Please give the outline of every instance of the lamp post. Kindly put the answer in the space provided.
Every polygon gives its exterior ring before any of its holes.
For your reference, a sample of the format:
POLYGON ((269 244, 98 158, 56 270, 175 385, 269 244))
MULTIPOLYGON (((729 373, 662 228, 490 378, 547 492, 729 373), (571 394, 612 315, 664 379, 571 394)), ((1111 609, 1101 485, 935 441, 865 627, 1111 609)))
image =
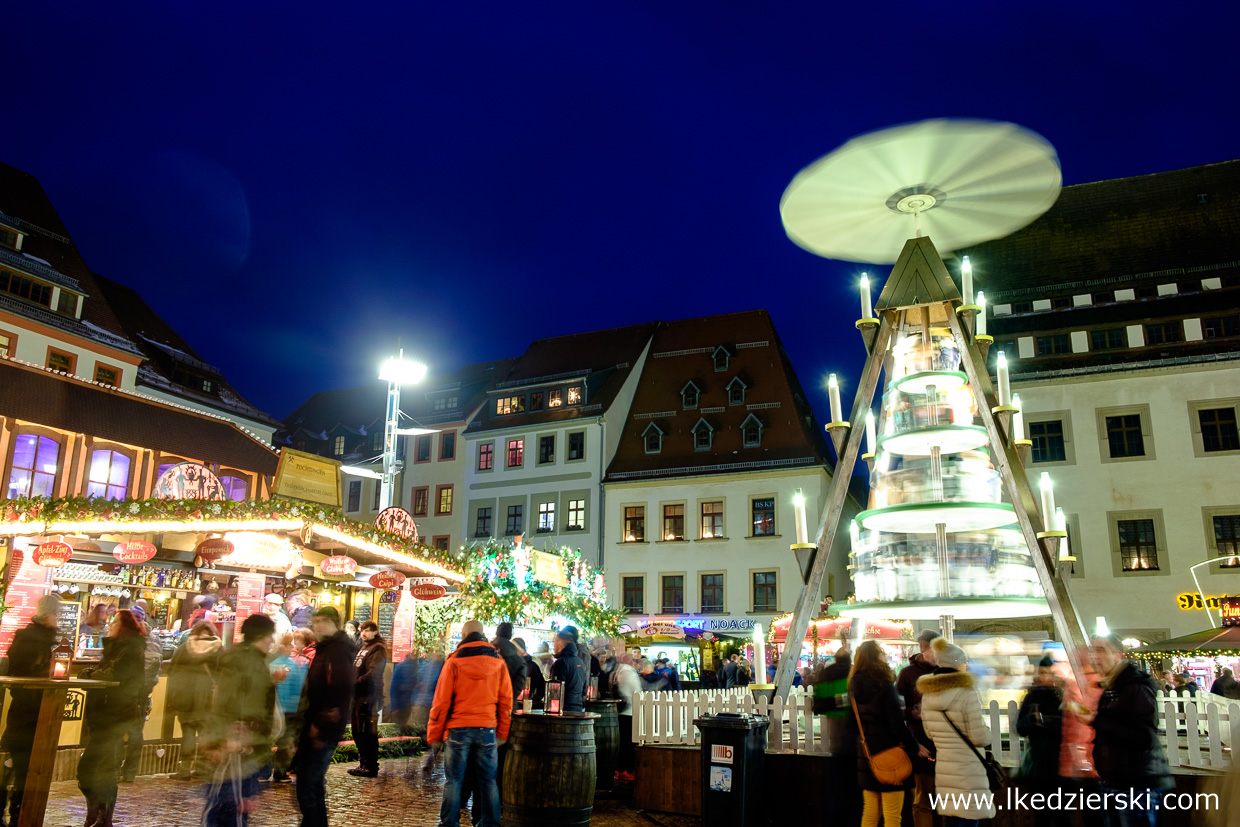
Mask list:
POLYGON ((425 375, 428 367, 421 363, 403 360, 403 347, 396 357, 387 359, 382 365, 378 379, 389 382, 384 442, 382 477, 380 499, 380 511, 389 507, 394 503, 396 477, 403 465, 397 455, 397 438, 399 434, 400 400, 401 384, 417 384, 425 375))

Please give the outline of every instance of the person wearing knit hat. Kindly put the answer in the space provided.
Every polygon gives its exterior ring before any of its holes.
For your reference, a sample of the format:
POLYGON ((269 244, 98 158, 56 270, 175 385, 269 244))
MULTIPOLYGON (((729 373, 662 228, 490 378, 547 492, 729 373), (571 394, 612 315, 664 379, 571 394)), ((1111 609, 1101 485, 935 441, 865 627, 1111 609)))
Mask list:
MULTIPOLYGON (((29 624, 16 632, 8 653, 9 666, 8 675, 15 677, 48 678, 51 670, 51 653, 57 642, 57 619, 62 601, 53 593, 38 598, 35 613, 29 624)), ((0 746, 11 754, 14 787, 9 800, 10 824, 17 824, 35 735, 35 728, 43 691, 13 688, 6 728, 0 742, 0 746)), ((4 805, 0 798, 0 811, 4 805)))
POLYGON ((914 789, 912 803, 912 815, 913 827, 933 827, 935 820, 935 811, 931 797, 935 792, 934 782, 935 768, 933 757, 933 743, 927 735, 921 721, 921 695, 917 688, 917 682, 921 677, 932 674, 936 666, 931 644, 939 635, 937 631, 925 629, 917 637, 919 652, 910 656, 908 665, 899 672, 896 683, 897 690, 903 698, 905 719, 918 742, 932 752, 929 760, 918 756, 913 758, 914 774, 914 789))
POLYGON ((148 619, 148 603, 143 599, 139 599, 130 604, 129 611, 142 627, 145 634, 143 696, 141 703, 143 714, 130 720, 124 750, 124 759, 120 770, 121 782, 129 783, 135 780, 138 771, 144 740, 145 720, 151 709, 151 695, 158 682, 163 660, 162 640, 156 635, 152 634, 152 626, 148 619))
POLYGON ((943 637, 936 637, 930 645, 938 666, 934 674, 921 677, 916 684, 922 698, 922 722, 936 749, 935 792, 939 804, 938 813, 946 817, 945 824, 952 825, 976 824, 979 819, 995 818, 996 811, 991 797, 986 767, 970 745, 976 746, 979 752, 990 743, 990 731, 981 714, 982 704, 974 676, 966 671, 967 655, 963 650, 943 637))

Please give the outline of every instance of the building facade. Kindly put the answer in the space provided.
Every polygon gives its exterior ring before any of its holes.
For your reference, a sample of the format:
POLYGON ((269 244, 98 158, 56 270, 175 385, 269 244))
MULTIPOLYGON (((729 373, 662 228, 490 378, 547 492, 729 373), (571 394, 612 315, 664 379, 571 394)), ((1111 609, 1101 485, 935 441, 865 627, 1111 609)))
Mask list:
MULTIPOLYGON (((746 637, 757 622, 768 628, 773 618, 792 609, 803 582, 790 545, 797 541, 792 499, 802 491, 812 533, 831 481, 825 440, 766 311, 748 312, 661 323, 654 335, 631 408, 623 421, 619 447, 604 479, 606 584, 613 603, 629 612, 631 630, 657 620, 746 637)), ((823 593, 843 599, 849 591, 846 541, 837 543, 831 555, 823 593)))
POLYGON ((1102 616, 1110 629, 1135 640, 1153 641, 1207 629, 1210 623, 1198 594, 1195 570, 1206 598, 1240 594, 1240 561, 1226 558, 1240 552, 1240 300, 1240 160, 1140 177, 1067 187, 1048 214, 1011 237, 966 250, 991 309, 992 362, 1001 349, 1009 360, 1012 390, 1020 396, 1026 434, 1033 444, 1027 470, 1035 487, 1044 471, 1052 477, 1057 504, 1065 510, 1074 562, 1066 570, 1075 604, 1090 628, 1102 616))

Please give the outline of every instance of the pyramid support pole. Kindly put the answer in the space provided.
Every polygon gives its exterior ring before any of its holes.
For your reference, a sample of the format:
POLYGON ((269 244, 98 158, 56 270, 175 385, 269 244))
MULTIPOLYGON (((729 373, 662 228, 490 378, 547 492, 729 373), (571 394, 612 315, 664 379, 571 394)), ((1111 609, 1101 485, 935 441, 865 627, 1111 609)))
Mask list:
POLYGON ((1017 449, 1007 437, 1006 429, 1002 429, 992 411, 998 404, 982 352, 975 340, 965 333, 949 302, 947 308, 948 323, 962 355, 962 366, 978 400, 978 410, 989 437, 993 463, 999 472, 1012 503, 1024 539, 1031 552, 1036 572, 1047 599, 1058 636, 1063 643, 1078 683, 1085 695, 1085 674, 1081 657, 1088 644, 1088 636, 1063 578, 1058 575, 1058 560, 1050 557, 1049 550, 1039 539, 1039 534, 1046 530, 1036 497, 1025 473, 1017 449))
MULTIPOLYGON (((858 459, 864 435, 864 428, 849 428, 843 438, 843 451, 839 453, 827 499, 820 520, 816 537, 817 550, 812 568, 802 587, 796 603, 783 650, 779 660, 774 681, 776 695, 786 699, 811 618, 816 615, 821 601, 820 594, 831 549, 834 543, 854 468, 858 459)), ((894 311, 882 312, 879 328, 868 356, 852 407, 850 422, 862 421, 874 398, 893 335, 894 311)))

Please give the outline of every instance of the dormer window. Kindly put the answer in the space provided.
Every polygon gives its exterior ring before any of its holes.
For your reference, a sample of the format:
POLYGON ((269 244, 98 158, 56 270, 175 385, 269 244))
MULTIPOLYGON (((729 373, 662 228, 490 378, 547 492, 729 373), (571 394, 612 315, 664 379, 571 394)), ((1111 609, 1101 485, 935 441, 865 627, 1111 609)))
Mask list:
POLYGON ((751 413, 741 425, 743 447, 758 447, 761 442, 761 435, 763 426, 760 420, 751 413))
POLYGON ((699 403, 700 389, 691 381, 682 388, 680 393, 682 397, 682 404, 684 409, 696 409, 699 403))
POLYGON ((726 386, 728 391, 730 405, 737 405, 744 404, 747 385, 738 377, 736 377, 726 386))
POLYGON ((21 250, 22 234, 12 228, 5 226, 0 226, 0 245, 7 247, 14 250, 21 250))
POLYGON ((501 397, 497 400, 496 409, 497 415, 509 415, 524 412, 525 408, 525 401, 524 396, 518 395, 517 396, 501 397))
POLYGON ((335 437, 333 444, 333 456, 343 456, 345 452, 345 438, 343 435, 335 437))
POLYGON ((725 346, 719 346, 714 352, 712 356, 714 364, 715 371, 727 371, 731 354, 725 346))
POLYGON ((455 394, 450 395, 444 395, 436 397, 433 401, 433 411, 437 411, 455 410, 459 404, 459 396, 455 394))
POLYGON ((705 419, 700 419, 692 430, 694 437, 695 451, 701 451, 710 450, 712 446, 714 429, 705 419))
POLYGON ((567 396, 567 404, 572 405, 579 405, 583 403, 583 390, 581 386, 573 386, 568 388, 566 392, 567 396))
POLYGON ((6 269, 0 268, 0 292, 4 292, 46 307, 51 307, 51 300, 53 289, 51 285, 39 281, 6 269))
POLYGON ((661 452, 662 444, 664 433, 656 424, 650 423, 643 433, 643 438, 645 446, 645 453, 650 454, 657 454, 661 452))
POLYGON ((547 406, 550 408, 555 408, 563 405, 563 391, 557 389, 549 391, 547 406))

